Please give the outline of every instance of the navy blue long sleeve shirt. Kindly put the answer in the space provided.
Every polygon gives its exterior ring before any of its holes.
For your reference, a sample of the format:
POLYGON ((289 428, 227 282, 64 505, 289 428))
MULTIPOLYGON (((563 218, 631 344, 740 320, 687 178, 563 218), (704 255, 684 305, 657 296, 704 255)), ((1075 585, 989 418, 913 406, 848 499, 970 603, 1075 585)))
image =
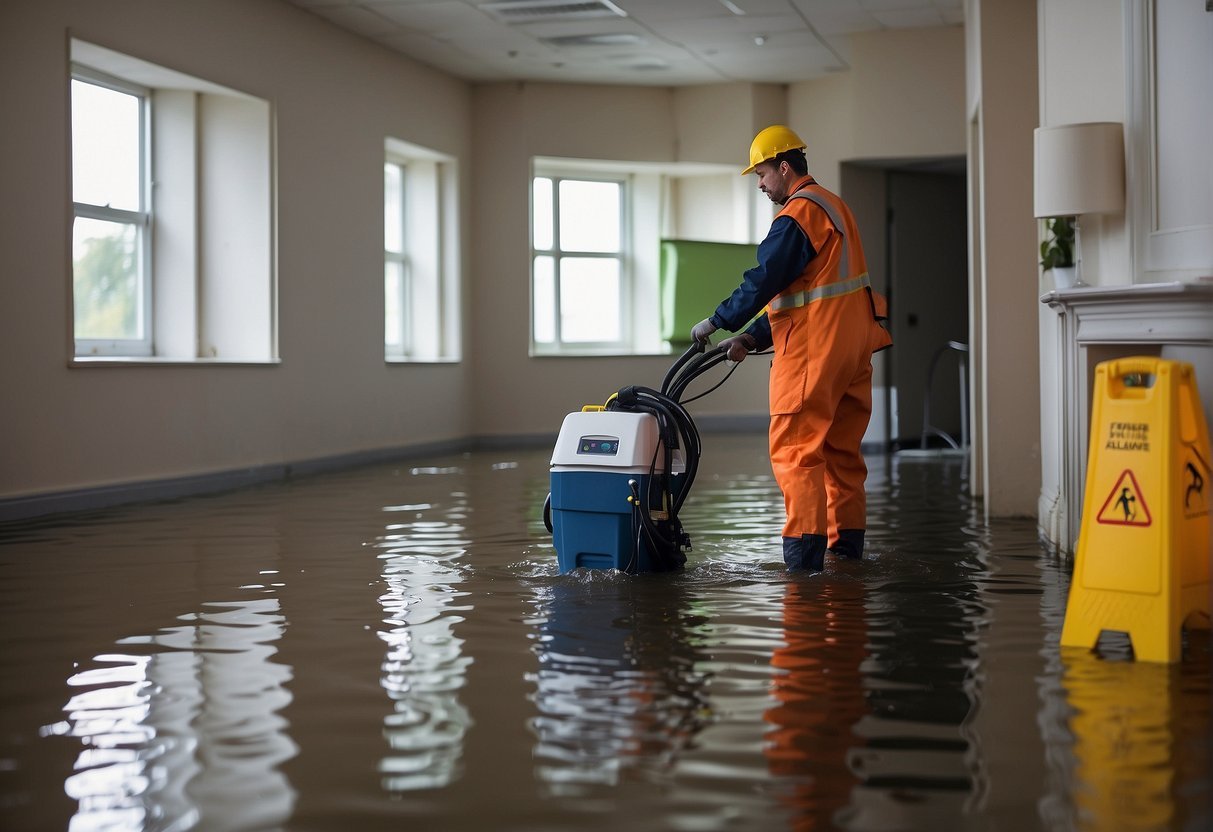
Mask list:
MULTIPOLYGON (((802 274, 806 266, 817 254, 801 226, 789 216, 782 216, 775 219, 766 237, 758 246, 758 266, 745 272, 741 285, 717 307, 710 320, 717 328, 735 332, 758 313, 778 294, 783 291, 802 274)), ((756 340, 756 349, 763 350, 772 345, 771 329, 767 317, 764 313, 744 331, 756 340)))

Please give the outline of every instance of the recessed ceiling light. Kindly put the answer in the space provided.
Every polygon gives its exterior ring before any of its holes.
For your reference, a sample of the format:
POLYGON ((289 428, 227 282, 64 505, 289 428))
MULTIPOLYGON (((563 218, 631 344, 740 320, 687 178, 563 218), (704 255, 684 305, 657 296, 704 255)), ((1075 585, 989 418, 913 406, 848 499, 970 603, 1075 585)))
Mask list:
POLYGON ((631 33, 600 33, 594 34, 565 35, 539 38, 542 42, 559 47, 594 46, 637 46, 647 44, 646 40, 638 35, 631 33))
POLYGON ((583 0, 579 3, 575 0, 494 0, 494 2, 479 3, 478 8, 509 24, 521 24, 559 19, 580 19, 610 17, 627 17, 627 13, 609 0, 583 0))

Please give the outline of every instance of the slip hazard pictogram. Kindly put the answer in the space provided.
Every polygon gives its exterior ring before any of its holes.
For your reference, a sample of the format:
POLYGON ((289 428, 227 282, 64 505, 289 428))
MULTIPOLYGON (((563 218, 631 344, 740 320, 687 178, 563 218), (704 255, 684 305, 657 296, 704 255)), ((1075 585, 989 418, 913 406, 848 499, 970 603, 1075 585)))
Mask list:
POLYGON ((1206 479, 1209 472, 1209 466, 1198 451, 1193 447, 1188 447, 1184 467, 1181 473, 1182 479, 1181 488, 1183 495, 1184 516, 1187 518, 1200 516, 1209 513, 1209 500, 1206 479))
POLYGON ((1150 512, 1136 478, 1130 469, 1125 469, 1118 478, 1115 485, 1097 515, 1097 522, 1102 524, 1136 526, 1146 527, 1151 525, 1152 520, 1150 512))

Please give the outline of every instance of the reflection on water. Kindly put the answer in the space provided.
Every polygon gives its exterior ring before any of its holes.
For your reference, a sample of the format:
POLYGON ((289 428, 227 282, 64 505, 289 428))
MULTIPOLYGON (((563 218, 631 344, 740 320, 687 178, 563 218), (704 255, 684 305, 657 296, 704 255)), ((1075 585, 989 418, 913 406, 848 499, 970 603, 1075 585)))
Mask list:
MULTIPOLYGON (((389 646, 381 667, 381 683, 394 705, 394 711, 384 719, 384 733, 391 751, 380 763, 384 788, 392 792, 443 787, 458 777, 462 740, 473 720, 456 697, 471 659, 461 654, 463 641, 455 637, 453 627, 472 606, 455 603, 470 594, 457 588, 465 580, 459 563, 467 544, 460 523, 426 519, 430 504, 387 506, 386 511, 416 513, 413 521, 390 523, 379 542, 382 576, 386 589, 378 600, 387 616, 378 636, 389 646)), ((414 469, 414 473, 452 473, 448 471, 414 469)), ((466 507, 457 505, 455 514, 466 507)))
POLYGON ((863 563, 829 561, 820 576, 789 576, 781 566, 782 505, 760 437, 709 436, 698 481, 682 516, 695 544, 685 571, 674 575, 560 574, 538 511, 547 488, 547 450, 462 454, 312 477, 218 496, 0 527, 0 829, 540 830, 893 829, 1201 830, 1209 828, 1210 657, 1208 632, 1189 634, 1184 663, 1170 668, 1058 649, 1068 584, 1067 567, 1040 549, 1032 521, 984 522, 957 460, 871 460, 869 555, 863 563))
POLYGON ((209 828, 254 828, 278 824, 289 818, 295 794, 275 766, 292 756, 296 749, 282 730, 286 726, 278 713, 291 699, 284 686, 291 679, 289 668, 270 660, 285 623, 275 598, 207 604, 202 612, 179 616, 186 624, 164 628, 155 635, 126 637, 117 642, 137 653, 96 655, 92 665, 68 678, 67 685, 78 690, 63 708, 67 719, 44 727, 43 734, 76 737, 83 746, 63 789, 79 806, 69 825, 72 830, 190 829, 198 823, 203 805, 221 803, 231 820, 225 824, 212 817, 209 828))
POLYGON ((1208 643, 1189 649, 1188 669, 1163 664, 1101 659, 1081 649, 1063 648, 1061 682, 1049 692, 1051 720, 1042 726, 1052 750, 1050 758, 1055 790, 1046 804, 1054 815, 1073 818, 1075 828, 1139 830, 1198 828, 1195 819, 1209 820, 1207 777, 1210 735, 1208 683, 1197 683, 1190 674, 1210 674, 1208 643), (1192 783, 1204 780, 1203 788, 1192 788, 1192 783))
POLYGON ((698 667, 703 657, 697 648, 704 619, 689 608, 679 586, 659 579, 631 579, 626 576, 580 570, 537 593, 539 633, 535 646, 540 668, 534 675, 535 702, 539 715, 532 720, 538 776, 553 794, 576 795, 585 784, 615 785, 624 777, 652 780, 668 774, 683 751, 712 716, 704 688, 707 673, 698 667))
POLYGON ((773 726, 764 749, 771 774, 781 783, 780 798, 791 809, 791 828, 800 831, 845 825, 847 818, 838 811, 852 801, 853 791, 865 775, 860 761, 852 762, 863 742, 854 729, 867 711, 861 666, 865 656, 866 626, 862 584, 856 580, 834 581, 819 587, 802 579, 787 583, 783 604, 784 645, 772 654, 774 704, 763 717, 773 726))

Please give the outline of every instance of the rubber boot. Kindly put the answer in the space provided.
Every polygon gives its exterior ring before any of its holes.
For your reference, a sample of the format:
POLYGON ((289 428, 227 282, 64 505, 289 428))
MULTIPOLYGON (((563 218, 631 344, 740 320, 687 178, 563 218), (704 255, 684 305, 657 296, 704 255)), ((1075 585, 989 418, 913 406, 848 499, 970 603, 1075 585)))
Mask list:
POLYGON ((863 560, 865 529, 843 529, 838 532, 838 539, 828 551, 835 556, 850 559, 863 560))
POLYGON ((827 539, 824 535, 803 535, 799 537, 783 537, 783 551, 785 563, 789 570, 807 570, 811 572, 823 572, 827 539))

